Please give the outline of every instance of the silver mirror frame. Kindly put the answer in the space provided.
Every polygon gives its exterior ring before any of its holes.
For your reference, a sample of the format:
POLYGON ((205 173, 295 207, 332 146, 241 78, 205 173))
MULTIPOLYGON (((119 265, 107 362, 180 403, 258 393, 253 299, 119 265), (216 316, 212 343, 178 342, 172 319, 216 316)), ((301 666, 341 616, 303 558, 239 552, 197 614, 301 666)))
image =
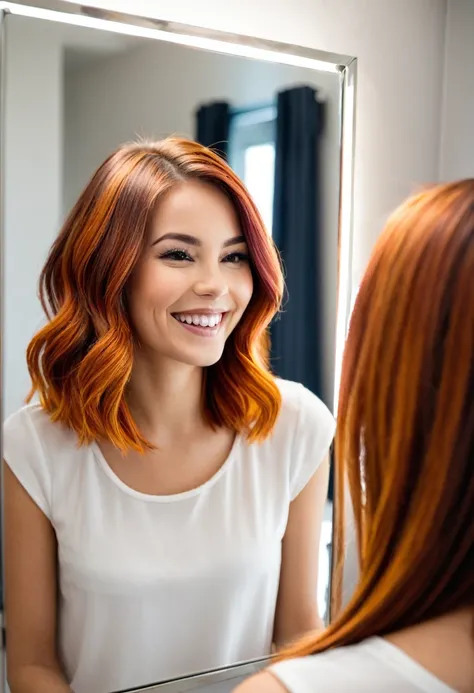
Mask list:
POLYGON ((213 687, 219 684, 225 684, 226 688, 231 684, 233 689, 246 678, 254 675, 271 664, 272 657, 263 657, 229 666, 187 675, 155 684, 151 684, 146 686, 114 692, 115 693, 198 693, 204 687, 213 687))
MULTIPOLYGON (((150 16, 142 16, 82 5, 65 0, 18 0, 14 2, 0 0, 0 328, 3 332, 4 243, 3 212, 4 179, 1 173, 4 169, 4 88, 4 20, 7 15, 17 15, 105 30, 120 34, 164 41, 219 53, 308 68, 336 74, 340 84, 340 150, 337 295, 335 347, 334 412, 337 415, 339 386, 343 351, 349 322, 352 294, 353 197, 354 175, 356 91, 357 87, 357 58, 350 56, 330 53, 305 47, 207 29, 163 20, 150 16)), ((0 334, 0 415, 3 422, 3 342, 0 334)), ((3 676, 0 675, 0 691, 3 691, 3 676)))

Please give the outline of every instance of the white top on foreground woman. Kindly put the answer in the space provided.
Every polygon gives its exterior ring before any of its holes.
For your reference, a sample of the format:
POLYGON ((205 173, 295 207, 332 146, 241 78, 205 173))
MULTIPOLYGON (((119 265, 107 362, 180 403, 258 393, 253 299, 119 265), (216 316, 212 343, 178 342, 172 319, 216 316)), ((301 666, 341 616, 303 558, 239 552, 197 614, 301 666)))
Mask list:
POLYGON ((6 613, 9 684, 14 693, 107 693, 269 654, 273 643, 282 644, 319 625, 317 609, 318 545, 328 479, 328 454, 335 422, 322 402, 299 384, 274 379, 266 365, 266 328, 281 303, 282 277, 276 251, 244 186, 222 159, 196 143, 172 138, 158 143, 123 146, 100 167, 73 209, 51 251, 41 277, 41 294, 49 322, 32 340, 27 355, 33 387, 41 402, 25 407, 7 421, 4 428, 6 613))
MULTIPOLYGON (((336 560, 335 587, 340 585, 344 499, 342 479, 348 477, 354 511, 360 559, 360 581, 348 605, 322 634, 310 634, 290 648, 271 669, 243 683, 237 693, 474 693, 474 179, 431 188, 407 201, 392 217, 375 250, 357 296, 344 357, 336 446, 336 560)), ((336 610, 340 601, 340 590, 335 589, 336 610)))

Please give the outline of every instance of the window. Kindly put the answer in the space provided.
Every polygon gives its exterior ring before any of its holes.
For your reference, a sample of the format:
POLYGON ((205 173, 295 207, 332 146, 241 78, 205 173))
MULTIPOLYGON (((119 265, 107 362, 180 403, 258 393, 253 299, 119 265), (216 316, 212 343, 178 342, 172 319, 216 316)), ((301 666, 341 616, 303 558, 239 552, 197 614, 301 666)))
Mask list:
POLYGON ((229 163, 245 184, 258 208, 270 234, 272 230, 275 152, 275 139, 276 109, 272 106, 233 112, 231 120, 229 142, 229 163))

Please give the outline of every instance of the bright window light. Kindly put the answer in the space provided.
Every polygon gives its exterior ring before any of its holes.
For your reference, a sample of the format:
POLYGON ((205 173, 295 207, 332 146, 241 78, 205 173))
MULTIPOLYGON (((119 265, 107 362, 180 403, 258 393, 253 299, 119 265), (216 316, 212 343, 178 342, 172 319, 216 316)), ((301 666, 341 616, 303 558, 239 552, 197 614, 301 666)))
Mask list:
POLYGON ((271 234, 272 227, 273 207, 274 180, 275 148, 273 143, 266 143, 266 144, 250 146, 245 151, 243 180, 258 208, 262 217, 266 227, 271 234))
POLYGON ((276 111, 273 106, 266 106, 235 113, 232 117, 229 140, 229 163, 245 184, 258 208, 268 232, 272 234, 275 156, 275 129, 276 111))

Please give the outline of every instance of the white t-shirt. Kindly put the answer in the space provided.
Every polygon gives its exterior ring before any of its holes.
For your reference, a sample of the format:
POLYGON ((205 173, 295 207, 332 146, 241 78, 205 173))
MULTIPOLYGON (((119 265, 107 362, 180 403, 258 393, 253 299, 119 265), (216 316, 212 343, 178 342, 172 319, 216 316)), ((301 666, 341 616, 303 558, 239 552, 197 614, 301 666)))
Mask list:
POLYGON ((381 638, 373 637, 353 646, 335 649, 319 654, 298 659, 288 660, 273 665, 270 670, 291 693, 457 693, 429 672, 398 648, 381 638))
POLYGON ((307 483, 327 453, 334 434, 335 421, 324 404, 300 384, 278 380, 284 402, 272 435, 262 443, 248 444, 243 436, 237 436, 229 457, 215 475, 200 487, 180 494, 165 496, 148 495, 128 488, 111 470, 96 444, 78 449, 76 435, 64 426, 51 421, 38 405, 28 405, 9 418, 4 425, 4 458, 15 475, 55 528, 58 543, 60 590, 59 619, 59 644, 65 671, 75 693, 107 693, 266 655, 270 652, 281 561, 281 542, 285 532, 290 504, 307 483))

